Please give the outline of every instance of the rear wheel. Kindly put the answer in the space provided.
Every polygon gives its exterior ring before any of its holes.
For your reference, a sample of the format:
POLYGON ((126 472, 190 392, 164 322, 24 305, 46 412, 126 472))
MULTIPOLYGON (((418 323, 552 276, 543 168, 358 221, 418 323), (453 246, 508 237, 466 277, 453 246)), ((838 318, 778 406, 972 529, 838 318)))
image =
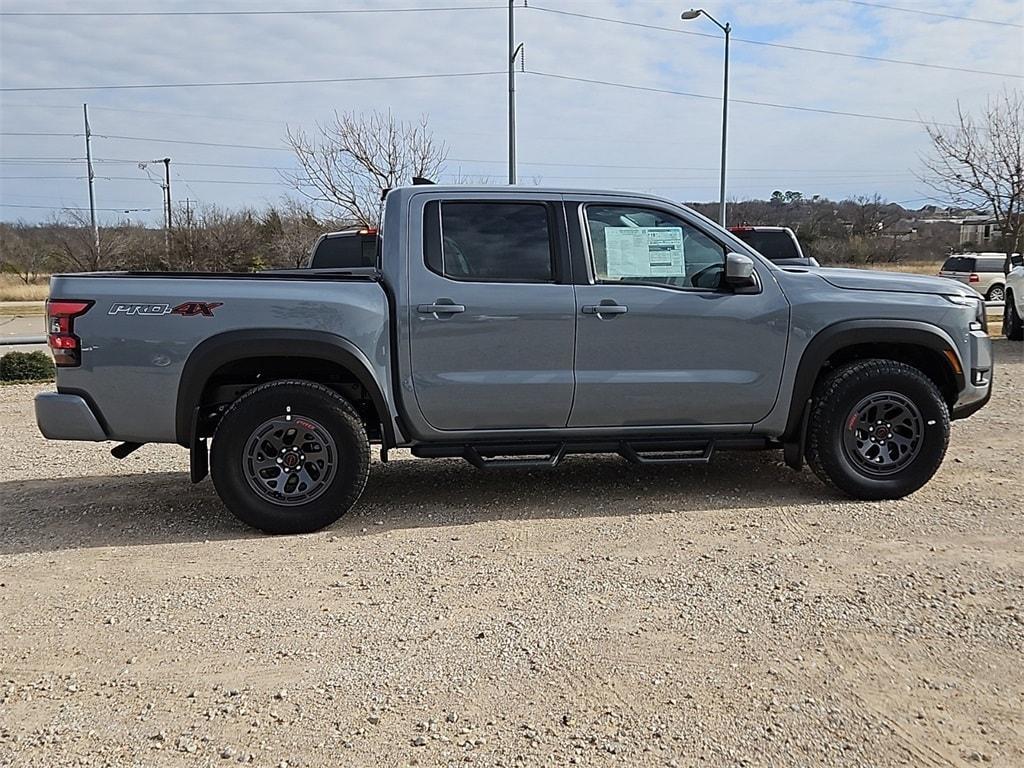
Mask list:
POLYGON ((1005 299, 1003 319, 1003 334, 1007 339, 1017 341, 1024 340, 1024 321, 1020 316, 1016 309, 1015 300, 1013 294, 1007 294, 1005 299))
POLYGON ((366 484, 369 464, 369 446, 363 423, 352 406, 335 392, 319 384, 298 380, 270 382, 248 391, 229 408, 217 426, 211 449, 211 477, 224 504, 242 521, 267 533, 282 534, 313 532, 336 521, 355 504, 366 484))
POLYGON ((935 384, 917 369, 903 363, 876 359, 859 361, 843 366, 828 376, 817 390, 812 407, 807 436, 807 460, 816 475, 850 496, 867 500, 900 498, 917 490, 933 476, 942 462, 950 434, 948 408, 935 384))
POLYGON ((1003 285, 997 284, 990 288, 986 295, 986 301, 1003 303, 1005 299, 1005 290, 1003 285))

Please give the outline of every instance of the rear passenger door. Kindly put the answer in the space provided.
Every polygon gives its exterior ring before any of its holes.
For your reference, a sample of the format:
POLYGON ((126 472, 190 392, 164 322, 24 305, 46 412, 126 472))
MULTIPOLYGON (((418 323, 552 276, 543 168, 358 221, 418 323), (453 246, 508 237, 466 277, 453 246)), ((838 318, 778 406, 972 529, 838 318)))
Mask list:
POLYGON ((421 252, 410 254, 409 332, 412 385, 418 410, 426 424, 438 431, 462 431, 562 427, 567 423, 573 395, 573 362, 575 334, 575 303, 573 286, 569 283, 566 239, 562 203, 534 193, 510 200, 506 194, 491 201, 452 193, 448 196, 420 196, 423 238, 421 252))

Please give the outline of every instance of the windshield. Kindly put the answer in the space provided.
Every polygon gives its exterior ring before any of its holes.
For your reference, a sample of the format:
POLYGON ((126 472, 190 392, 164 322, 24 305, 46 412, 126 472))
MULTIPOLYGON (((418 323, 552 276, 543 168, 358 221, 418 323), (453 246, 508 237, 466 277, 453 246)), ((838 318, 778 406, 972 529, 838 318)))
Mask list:
POLYGON ((782 259, 797 259, 803 257, 789 232, 778 231, 740 230, 733 233, 739 238, 770 260, 774 261, 782 259))

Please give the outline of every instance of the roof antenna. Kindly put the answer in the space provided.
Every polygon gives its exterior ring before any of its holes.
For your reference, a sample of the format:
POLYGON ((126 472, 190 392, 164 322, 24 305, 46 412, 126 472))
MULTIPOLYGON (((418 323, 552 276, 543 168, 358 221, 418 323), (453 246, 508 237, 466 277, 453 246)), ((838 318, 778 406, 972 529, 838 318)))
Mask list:
POLYGON ((417 176, 413 176, 412 181, 413 185, 433 185, 437 183, 427 178, 417 176))

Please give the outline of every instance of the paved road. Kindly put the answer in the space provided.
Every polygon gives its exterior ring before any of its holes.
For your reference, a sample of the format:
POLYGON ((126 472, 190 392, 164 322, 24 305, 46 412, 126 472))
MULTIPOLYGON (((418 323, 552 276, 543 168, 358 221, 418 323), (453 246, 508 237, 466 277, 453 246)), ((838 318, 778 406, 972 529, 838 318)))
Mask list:
POLYGON ((43 317, 39 315, 27 316, 16 316, 0 315, 0 356, 11 351, 19 351, 26 352, 47 350, 46 344, 18 345, 3 344, 4 340, 20 337, 42 337, 45 333, 45 322, 43 317))

